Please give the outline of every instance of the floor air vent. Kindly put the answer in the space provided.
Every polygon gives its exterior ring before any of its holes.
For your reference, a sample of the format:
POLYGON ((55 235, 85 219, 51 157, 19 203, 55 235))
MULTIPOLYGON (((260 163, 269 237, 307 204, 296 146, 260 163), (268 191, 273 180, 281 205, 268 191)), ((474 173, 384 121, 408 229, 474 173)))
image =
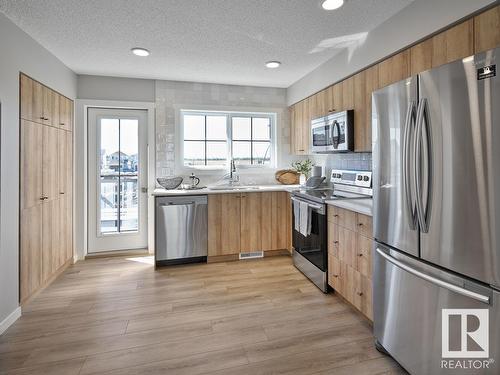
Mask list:
POLYGON ((257 251, 255 252, 249 252, 241 253, 239 254, 239 258, 240 260, 258 258, 263 258, 264 256, 264 252, 262 251, 257 251))

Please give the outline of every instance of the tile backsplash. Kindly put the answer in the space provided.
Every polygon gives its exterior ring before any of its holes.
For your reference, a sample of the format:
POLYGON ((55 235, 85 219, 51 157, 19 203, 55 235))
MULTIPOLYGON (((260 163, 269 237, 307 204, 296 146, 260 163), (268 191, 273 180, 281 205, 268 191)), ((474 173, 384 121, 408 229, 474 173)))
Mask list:
POLYGON ((326 177, 330 175, 332 169, 358 170, 363 171, 372 171, 372 153, 340 153, 336 154, 315 155, 310 158, 316 163, 314 164, 323 166, 325 171, 326 177))

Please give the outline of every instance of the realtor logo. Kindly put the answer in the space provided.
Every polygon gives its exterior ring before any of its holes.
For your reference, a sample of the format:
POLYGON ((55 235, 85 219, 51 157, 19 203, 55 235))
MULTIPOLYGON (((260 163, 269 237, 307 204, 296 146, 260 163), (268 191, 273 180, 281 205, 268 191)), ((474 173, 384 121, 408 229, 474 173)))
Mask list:
POLYGON ((489 358, 489 329, 488 325, 489 321, 489 309, 442 309, 442 358, 489 358))

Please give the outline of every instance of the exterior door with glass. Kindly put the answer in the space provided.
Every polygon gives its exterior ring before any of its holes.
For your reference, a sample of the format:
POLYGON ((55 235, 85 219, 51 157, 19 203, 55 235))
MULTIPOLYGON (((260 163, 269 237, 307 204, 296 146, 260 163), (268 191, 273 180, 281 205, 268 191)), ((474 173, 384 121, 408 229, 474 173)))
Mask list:
POLYGON ((148 245, 147 241, 147 112, 143 110, 109 109, 104 108, 88 108, 88 253, 94 253, 121 250, 146 249, 148 245))

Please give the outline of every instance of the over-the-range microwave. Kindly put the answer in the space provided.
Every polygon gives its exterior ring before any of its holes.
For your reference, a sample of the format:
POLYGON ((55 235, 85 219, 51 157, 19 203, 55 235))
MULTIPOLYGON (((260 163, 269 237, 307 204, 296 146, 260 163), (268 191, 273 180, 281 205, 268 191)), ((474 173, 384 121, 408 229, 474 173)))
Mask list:
POLYGON ((314 153, 324 153, 343 152, 354 151, 354 136, 353 131, 354 113, 353 109, 339 112, 332 113, 324 117, 313 119, 311 123, 311 151, 314 153))

